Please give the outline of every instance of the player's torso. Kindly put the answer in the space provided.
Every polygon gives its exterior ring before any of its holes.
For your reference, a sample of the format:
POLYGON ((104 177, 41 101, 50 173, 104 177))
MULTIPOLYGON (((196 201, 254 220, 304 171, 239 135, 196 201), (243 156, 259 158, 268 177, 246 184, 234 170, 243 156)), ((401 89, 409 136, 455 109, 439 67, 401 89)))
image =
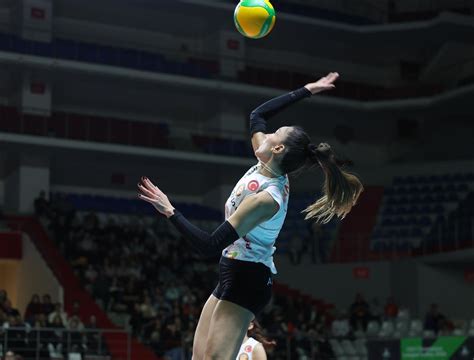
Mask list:
POLYGON ((273 262, 269 260, 275 250, 274 244, 284 222, 286 215, 289 197, 289 182, 287 176, 276 178, 270 178, 262 175, 259 170, 259 166, 255 165, 247 171, 243 177, 238 181, 226 202, 225 207, 225 215, 226 219, 232 215, 238 208, 244 199, 266 190, 276 193, 281 195, 282 203, 277 213, 270 219, 260 224, 240 239, 235 242, 224 250, 223 255, 231 258, 266 263, 269 267, 274 268, 273 262))

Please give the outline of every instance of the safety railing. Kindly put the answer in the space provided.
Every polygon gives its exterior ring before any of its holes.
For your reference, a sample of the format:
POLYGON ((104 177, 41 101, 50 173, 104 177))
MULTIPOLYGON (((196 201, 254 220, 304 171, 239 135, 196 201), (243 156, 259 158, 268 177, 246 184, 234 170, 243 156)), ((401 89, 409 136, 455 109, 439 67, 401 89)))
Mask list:
POLYGON ((67 359, 104 360, 131 360, 131 337, 130 333, 124 330, 92 329, 87 328, 74 330, 58 327, 4 326, 0 331, 0 344, 3 354, 11 351, 20 356, 25 360, 54 359, 62 358, 67 359), (113 347, 113 351, 108 347, 113 347))

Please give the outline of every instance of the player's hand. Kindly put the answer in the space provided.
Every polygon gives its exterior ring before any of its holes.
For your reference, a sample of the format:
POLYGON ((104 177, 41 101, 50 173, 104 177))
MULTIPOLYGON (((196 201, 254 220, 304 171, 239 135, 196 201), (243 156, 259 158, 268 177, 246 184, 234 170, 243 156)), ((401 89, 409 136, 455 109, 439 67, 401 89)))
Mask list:
POLYGON ((137 185, 138 185, 139 192, 138 197, 143 200, 153 205, 157 210, 159 212, 169 218, 171 216, 174 214, 174 208, 171 204, 167 196, 156 186, 146 177, 142 177, 137 185))
POLYGON ((315 82, 306 84, 305 87, 307 89, 313 94, 319 93, 324 91, 331 90, 335 88, 334 82, 339 78, 339 74, 336 72, 332 72, 315 82))

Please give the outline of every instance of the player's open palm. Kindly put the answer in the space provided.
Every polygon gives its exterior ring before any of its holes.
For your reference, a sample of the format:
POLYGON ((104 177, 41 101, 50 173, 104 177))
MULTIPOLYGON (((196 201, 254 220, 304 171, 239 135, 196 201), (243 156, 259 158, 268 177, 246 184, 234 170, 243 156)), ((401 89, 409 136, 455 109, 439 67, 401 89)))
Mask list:
POLYGON ((138 186, 139 192, 138 197, 143 200, 150 203, 156 208, 158 212, 168 217, 172 215, 174 208, 171 204, 167 196, 156 186, 146 177, 142 177, 138 186))
POLYGON ((325 91, 334 89, 335 87, 334 82, 339 78, 339 74, 336 72, 332 72, 315 82, 306 84, 305 87, 313 94, 314 94, 325 91))

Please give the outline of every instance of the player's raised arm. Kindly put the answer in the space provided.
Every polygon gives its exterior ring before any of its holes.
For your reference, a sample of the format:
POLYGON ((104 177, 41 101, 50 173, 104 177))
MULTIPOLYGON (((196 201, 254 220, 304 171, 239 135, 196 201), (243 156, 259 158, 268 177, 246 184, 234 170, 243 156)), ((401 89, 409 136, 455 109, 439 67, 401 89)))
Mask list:
POLYGON ((340 75, 335 72, 333 72, 315 82, 306 84, 305 86, 293 91, 272 99, 259 106, 250 113, 250 131, 253 150, 255 152, 265 139, 267 130, 266 121, 279 112, 283 110, 292 104, 304 98, 323 91, 334 89, 334 83, 340 75))

